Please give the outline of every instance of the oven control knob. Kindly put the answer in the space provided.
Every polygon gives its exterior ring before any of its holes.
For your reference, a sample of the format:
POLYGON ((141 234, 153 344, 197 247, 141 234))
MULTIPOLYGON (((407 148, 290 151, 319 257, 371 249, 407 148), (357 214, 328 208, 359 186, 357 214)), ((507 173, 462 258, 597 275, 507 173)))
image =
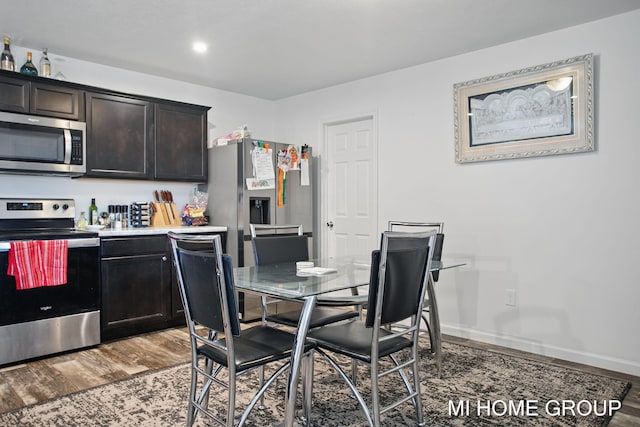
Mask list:
POLYGON ((67 210, 69 207, 69 205, 65 203, 65 204, 62 205, 62 209, 65 210, 67 210))
POLYGON ((58 210, 60 206, 57 204, 53 204, 52 208, 54 209, 52 210, 58 210))

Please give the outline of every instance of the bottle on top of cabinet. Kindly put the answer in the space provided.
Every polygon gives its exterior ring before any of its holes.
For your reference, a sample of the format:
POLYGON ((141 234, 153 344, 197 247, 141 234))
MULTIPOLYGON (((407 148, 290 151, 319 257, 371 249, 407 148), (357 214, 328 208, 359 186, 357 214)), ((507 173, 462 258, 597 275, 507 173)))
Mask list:
POLYGON ((41 58, 39 63, 40 67, 40 75, 43 77, 51 77, 51 63, 47 55, 47 48, 44 48, 42 52, 42 58, 41 58))
POLYGON ((89 224, 92 225, 97 225, 99 224, 98 209, 94 198, 91 199, 91 204, 89 208, 89 224))
POLYGON ((15 64, 13 56, 10 50, 10 38, 6 36, 4 38, 4 50, 3 50, 0 58, 1 64, 1 70, 15 71, 15 64))
POLYGON ((35 66, 32 61, 32 52, 28 50, 27 55, 27 59, 25 63, 21 66, 20 73, 27 75, 33 76, 37 76, 38 74, 37 68, 35 66))

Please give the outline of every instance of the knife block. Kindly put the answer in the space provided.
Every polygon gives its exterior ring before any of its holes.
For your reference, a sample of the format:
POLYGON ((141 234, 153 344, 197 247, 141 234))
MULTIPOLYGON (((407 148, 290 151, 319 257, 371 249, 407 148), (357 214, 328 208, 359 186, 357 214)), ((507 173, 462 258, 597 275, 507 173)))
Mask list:
POLYGON ((181 226, 182 225, 182 221, 174 202, 157 202, 152 204, 153 210, 154 212, 151 218, 151 225, 154 227, 181 226))

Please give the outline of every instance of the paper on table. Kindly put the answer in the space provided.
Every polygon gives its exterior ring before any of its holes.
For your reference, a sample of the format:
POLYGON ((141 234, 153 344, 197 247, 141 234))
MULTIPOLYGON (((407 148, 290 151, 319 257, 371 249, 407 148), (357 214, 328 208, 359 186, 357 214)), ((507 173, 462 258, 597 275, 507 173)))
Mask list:
POLYGON ((318 276, 327 274, 332 273, 338 271, 334 268, 314 267, 310 268, 302 268, 297 270, 297 273, 300 273, 304 275, 314 275, 318 276))

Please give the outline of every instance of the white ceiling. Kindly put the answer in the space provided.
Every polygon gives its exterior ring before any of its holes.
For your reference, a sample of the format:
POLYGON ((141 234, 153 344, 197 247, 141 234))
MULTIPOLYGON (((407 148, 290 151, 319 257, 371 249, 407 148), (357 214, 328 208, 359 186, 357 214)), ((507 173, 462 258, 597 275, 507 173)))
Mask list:
POLYGON ((12 36, 12 44, 38 51, 44 46, 55 54, 171 78, 273 100, 512 41, 572 26, 640 8, 639 0, 3 0, 0 15, 0 34, 12 36), (198 55, 190 49, 194 40, 202 40, 210 45, 206 55, 198 55))

